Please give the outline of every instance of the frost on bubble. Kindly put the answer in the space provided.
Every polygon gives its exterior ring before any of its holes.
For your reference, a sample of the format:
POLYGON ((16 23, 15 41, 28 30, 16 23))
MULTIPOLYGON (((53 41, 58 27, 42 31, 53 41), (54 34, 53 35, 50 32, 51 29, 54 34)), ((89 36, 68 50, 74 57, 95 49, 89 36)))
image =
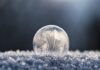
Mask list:
POLYGON ((47 51, 60 52, 67 51, 69 48, 69 41, 67 33, 61 28, 55 25, 48 25, 46 26, 45 26, 39 29, 35 35, 33 41, 33 47, 35 51, 43 51, 43 52, 47 51))

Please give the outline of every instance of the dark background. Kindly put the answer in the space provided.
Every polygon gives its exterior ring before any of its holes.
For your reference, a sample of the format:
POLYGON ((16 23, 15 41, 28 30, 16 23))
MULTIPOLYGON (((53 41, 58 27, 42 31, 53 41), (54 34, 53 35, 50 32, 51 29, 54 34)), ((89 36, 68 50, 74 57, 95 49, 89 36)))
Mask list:
POLYGON ((33 37, 37 30, 43 26, 45 25, 52 24, 57 25, 61 27, 68 33, 70 41, 70 50, 100 50, 100 7, 100 1, 98 0, 0 0, 0 51, 17 50, 17 49, 24 50, 31 50, 33 49, 32 44, 33 37))

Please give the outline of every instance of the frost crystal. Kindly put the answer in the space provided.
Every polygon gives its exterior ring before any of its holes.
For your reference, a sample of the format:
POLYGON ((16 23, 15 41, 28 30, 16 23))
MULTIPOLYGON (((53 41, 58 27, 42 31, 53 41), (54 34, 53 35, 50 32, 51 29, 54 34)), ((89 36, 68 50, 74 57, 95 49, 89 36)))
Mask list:
POLYGON ((37 54, 32 51, 19 51, 13 52, 15 51, 10 51, 8 52, 0 53, 0 70, 99 70, 100 66, 100 52, 95 51, 91 51, 87 52, 87 51, 82 53, 78 51, 73 51, 72 53, 72 51, 61 54, 55 53, 39 53, 37 54))

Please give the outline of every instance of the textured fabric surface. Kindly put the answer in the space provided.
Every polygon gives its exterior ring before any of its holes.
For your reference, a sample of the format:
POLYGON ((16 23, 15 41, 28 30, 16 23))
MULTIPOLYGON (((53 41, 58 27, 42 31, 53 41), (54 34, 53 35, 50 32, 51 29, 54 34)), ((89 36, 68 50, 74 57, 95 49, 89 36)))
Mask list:
POLYGON ((0 55, 0 70, 100 70, 100 52, 98 51, 88 51, 82 52, 76 51, 72 51, 64 53, 46 53, 48 52, 40 53, 35 53, 32 51, 9 51, 7 52, 1 52, 0 55))

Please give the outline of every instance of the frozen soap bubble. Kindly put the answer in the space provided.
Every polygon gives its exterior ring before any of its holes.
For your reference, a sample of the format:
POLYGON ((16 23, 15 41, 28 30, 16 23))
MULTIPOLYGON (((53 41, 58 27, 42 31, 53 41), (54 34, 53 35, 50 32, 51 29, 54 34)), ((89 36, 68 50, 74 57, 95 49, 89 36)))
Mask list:
POLYGON ((69 47, 69 39, 67 34, 61 27, 54 25, 47 25, 43 27, 38 30, 33 39, 33 48, 35 52, 40 52, 38 51, 45 52, 61 52, 68 51, 69 47))

